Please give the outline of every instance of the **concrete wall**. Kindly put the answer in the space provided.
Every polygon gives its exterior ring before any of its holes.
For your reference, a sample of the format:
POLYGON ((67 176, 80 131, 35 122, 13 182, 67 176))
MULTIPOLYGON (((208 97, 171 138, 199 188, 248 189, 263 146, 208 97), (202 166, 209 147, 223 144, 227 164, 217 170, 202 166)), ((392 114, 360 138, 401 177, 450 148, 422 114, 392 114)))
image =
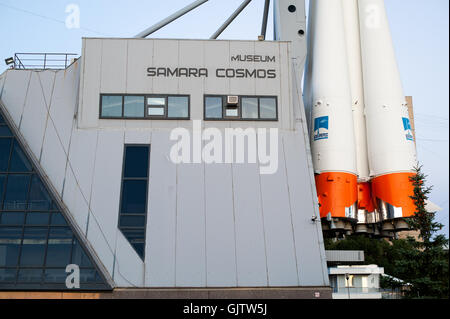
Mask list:
POLYGON ((90 39, 84 42, 84 57, 66 70, 54 71, 9 70, 0 76, 0 97, 2 102, 83 234, 118 287, 226 287, 323 286, 328 284, 320 222, 311 221, 312 216, 318 216, 317 202, 312 176, 312 168, 307 140, 303 110, 297 109, 301 98, 291 93, 292 72, 289 60, 289 45, 285 43, 230 41, 106 40, 90 39), (279 95, 279 122, 219 122, 202 124, 220 127, 279 127, 279 167, 274 175, 259 175, 259 164, 173 164, 168 157, 173 141, 168 140, 171 128, 178 126, 192 127, 191 121, 98 120, 99 93, 191 93, 191 118, 203 118, 203 103, 199 101, 203 93, 279 95), (177 80, 176 84, 162 80, 146 83, 145 70, 160 59, 179 61, 170 54, 182 47, 203 65, 228 57, 231 47, 248 54, 272 52, 281 60, 277 67, 281 75, 274 86, 259 80, 253 80, 246 84, 229 80, 177 80), (145 261, 141 260, 117 227, 119 208, 124 143, 151 144, 147 231, 145 261), (114 59, 124 59, 129 62, 125 68, 114 59), (90 75, 84 77, 81 68, 90 75), (154 52, 147 55, 141 52, 154 52))

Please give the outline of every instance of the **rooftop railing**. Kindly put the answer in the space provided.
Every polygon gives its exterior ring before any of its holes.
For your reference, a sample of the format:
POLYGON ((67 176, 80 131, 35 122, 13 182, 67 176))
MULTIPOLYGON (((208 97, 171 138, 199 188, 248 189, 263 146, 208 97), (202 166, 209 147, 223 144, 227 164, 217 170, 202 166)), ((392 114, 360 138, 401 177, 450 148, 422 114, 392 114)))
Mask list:
POLYGON ((71 53, 16 53, 14 56, 14 69, 65 69, 78 59, 78 55, 71 53))

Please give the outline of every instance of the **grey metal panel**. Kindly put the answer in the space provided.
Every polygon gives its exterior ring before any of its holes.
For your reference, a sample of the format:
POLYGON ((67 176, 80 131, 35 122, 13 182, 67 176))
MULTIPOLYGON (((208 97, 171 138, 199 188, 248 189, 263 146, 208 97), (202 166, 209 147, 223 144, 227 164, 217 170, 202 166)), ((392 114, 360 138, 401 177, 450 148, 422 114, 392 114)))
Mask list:
POLYGON ((36 72, 33 72, 31 76, 29 89, 26 96, 25 105, 19 127, 19 129, 28 143, 34 155, 39 159, 48 117, 47 108, 40 84, 38 76, 36 72))
POLYGON ((311 191, 310 176, 311 172, 307 166, 306 153, 303 152, 304 142, 301 134, 286 134, 283 138, 289 189, 291 204, 291 209, 293 220, 295 244, 297 254, 297 262, 299 266, 299 271, 300 285, 327 285, 328 281, 326 273, 326 266, 325 259, 321 252, 323 249, 323 241, 320 224, 320 218, 318 218, 319 222, 311 222, 313 216, 318 216, 318 207, 314 200, 311 191))
POLYGON ((68 153, 70 140, 72 132, 74 119, 74 112, 78 101, 79 71, 78 61, 69 69, 64 71, 60 71, 56 73, 54 86, 50 108, 50 116, 52 119, 60 139, 63 144, 64 150, 68 153))
POLYGON ((169 160, 168 153, 168 146, 171 142, 169 139, 169 132, 155 131, 151 137, 152 141, 150 153, 150 170, 147 221, 146 243, 145 286, 150 287, 175 287, 175 272, 176 226, 177 188, 176 165, 169 160))
MULTIPOLYGON (((112 258, 115 245, 120 197, 122 166, 124 139, 124 131, 99 131, 98 144, 96 152, 95 166, 92 189, 92 195, 90 203, 90 210, 88 229, 88 239, 92 241, 94 247, 99 255, 104 257, 107 260, 112 258)), ((111 265, 108 270, 112 272, 112 259, 110 263, 105 261, 106 266, 111 265)))
POLYGON ((288 188, 284 155, 282 141, 282 137, 279 135, 278 160, 278 170, 273 174, 260 175, 262 207, 262 211, 264 219, 264 223, 266 247, 268 274, 268 281, 270 286, 299 286, 299 280, 297 270, 297 264, 293 232, 293 226, 288 188))
POLYGON ((326 257, 328 262, 364 262, 364 251, 342 250, 326 250, 325 253, 326 253, 326 257))
POLYGON ((228 287, 237 285, 236 260, 236 249, 235 226, 233 203, 233 188, 231 164, 211 164, 205 166, 205 195, 206 217, 206 248, 207 270, 207 286, 228 287))
POLYGON ((176 286, 181 287, 204 287, 206 284, 206 254, 205 229, 204 164, 179 164, 177 168, 177 229, 176 252, 176 286))
POLYGON ((257 164, 233 164, 233 185, 235 216, 236 243, 238 286, 268 286, 268 279, 265 240, 259 179, 259 170, 257 164))
POLYGON ((117 237, 115 249, 115 261, 113 277, 117 287, 142 287, 144 284, 144 263, 141 258, 137 255, 127 239, 123 235, 118 229, 117 231, 117 237))
POLYGON ((100 92, 105 93, 126 92, 127 68, 127 44, 128 42, 121 39, 116 40, 102 41, 102 56, 101 63, 106 66, 101 68, 101 73, 100 92))
MULTIPOLYGON (((44 96, 44 98, 48 106, 50 106, 54 85, 54 82, 56 73, 57 72, 49 70, 39 72, 38 75, 44 96)), ((70 88, 73 90, 73 87, 70 88)))
POLYGON ((25 103, 25 100, 30 82, 32 72, 23 70, 8 70, 6 75, 7 77, 5 82, 3 88, 1 99, 4 104, 8 109, 8 111, 12 119, 16 126, 19 126, 25 103))
POLYGON ((83 128, 96 127, 98 123, 99 111, 99 98, 102 69, 102 48, 103 40, 93 39, 83 39, 83 51, 80 87, 80 104, 78 110, 78 127, 83 128))
POLYGON ((54 126, 52 121, 47 121, 47 126, 43 143, 42 151, 42 155, 40 161, 42 167, 51 180, 53 185, 60 195, 62 194, 66 166, 67 156, 60 141, 56 130, 54 126))

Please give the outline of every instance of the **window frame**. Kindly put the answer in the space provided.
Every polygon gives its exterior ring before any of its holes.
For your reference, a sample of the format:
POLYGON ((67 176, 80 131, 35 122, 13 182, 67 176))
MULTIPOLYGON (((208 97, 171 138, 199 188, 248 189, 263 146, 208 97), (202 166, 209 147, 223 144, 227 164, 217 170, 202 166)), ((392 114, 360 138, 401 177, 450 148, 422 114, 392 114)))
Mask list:
POLYGON ((204 94, 203 99, 203 121, 244 121, 267 122, 277 122, 279 119, 279 109, 278 96, 274 95, 237 95, 239 100, 237 105, 238 113, 238 117, 226 117, 226 109, 227 107, 226 102, 226 98, 228 95, 208 94, 204 94), (209 97, 222 97, 222 118, 210 118, 206 116, 206 99, 209 97), (242 118, 242 98, 256 98, 257 100, 258 118, 242 118), (276 117, 271 119, 261 118, 260 105, 260 98, 273 98, 275 101, 275 107, 276 117))
POLYGON ((102 120, 191 120, 191 99, 190 95, 186 94, 136 94, 100 93, 99 110, 99 119, 102 120), (125 106, 125 96, 140 96, 144 97, 144 117, 129 117, 125 116, 124 106, 125 106), (121 117, 103 116, 102 113, 103 96, 122 96, 122 113, 121 117), (188 105, 188 117, 168 117, 168 97, 187 97, 188 105), (148 98, 154 98, 165 98, 164 115, 148 115, 148 110, 150 106, 148 103, 148 98))
POLYGON ((120 198, 118 212, 118 217, 117 226, 123 235, 140 258, 145 262, 145 253, 146 239, 147 231, 146 233, 148 218, 149 185, 150 177, 151 145, 143 143, 128 143, 124 144, 123 151, 123 156, 121 178, 120 194, 120 198), (128 181, 130 180, 146 180, 146 196, 144 212, 143 214, 131 213, 122 213, 122 208, 124 181, 128 181), (128 147, 136 147, 136 146, 140 147, 144 146, 148 148, 148 168, 146 177, 124 177, 125 172, 126 154, 127 154, 126 149, 128 147), (122 230, 144 230, 144 247, 142 257, 125 235, 122 230), (144 216, 144 224, 142 227, 128 226, 121 226, 121 216, 144 216))

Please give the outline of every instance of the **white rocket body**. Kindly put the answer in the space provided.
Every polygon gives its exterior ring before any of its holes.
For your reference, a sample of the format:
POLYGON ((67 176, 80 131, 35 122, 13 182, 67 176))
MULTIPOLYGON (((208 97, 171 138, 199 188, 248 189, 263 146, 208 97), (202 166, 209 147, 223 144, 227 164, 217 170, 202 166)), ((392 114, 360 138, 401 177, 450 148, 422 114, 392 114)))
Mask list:
POLYGON ((344 38, 344 27, 341 1, 317 0, 310 2, 310 12, 309 27, 310 33, 308 65, 308 71, 305 88, 307 99, 306 103, 310 116, 310 134, 312 150, 312 155, 315 172, 319 174, 325 172, 346 172, 356 175, 356 160, 350 87, 346 49, 344 38), (317 123, 321 117, 324 123, 317 123))
POLYGON ((388 23, 386 12, 383 0, 360 0, 359 5, 361 44, 361 51, 364 80, 364 88, 368 147, 370 174, 373 177, 391 173, 404 172, 411 172, 416 163, 416 157, 414 141, 408 134, 412 134, 404 126, 403 118, 410 120, 405 99, 388 23))
POLYGON ((364 94, 361 56, 360 35, 358 4, 358 0, 342 0, 343 11, 348 62, 349 77, 351 92, 353 120, 355 139, 356 155, 357 173, 359 182, 366 182, 370 179, 367 145, 366 125, 364 111, 364 94))

